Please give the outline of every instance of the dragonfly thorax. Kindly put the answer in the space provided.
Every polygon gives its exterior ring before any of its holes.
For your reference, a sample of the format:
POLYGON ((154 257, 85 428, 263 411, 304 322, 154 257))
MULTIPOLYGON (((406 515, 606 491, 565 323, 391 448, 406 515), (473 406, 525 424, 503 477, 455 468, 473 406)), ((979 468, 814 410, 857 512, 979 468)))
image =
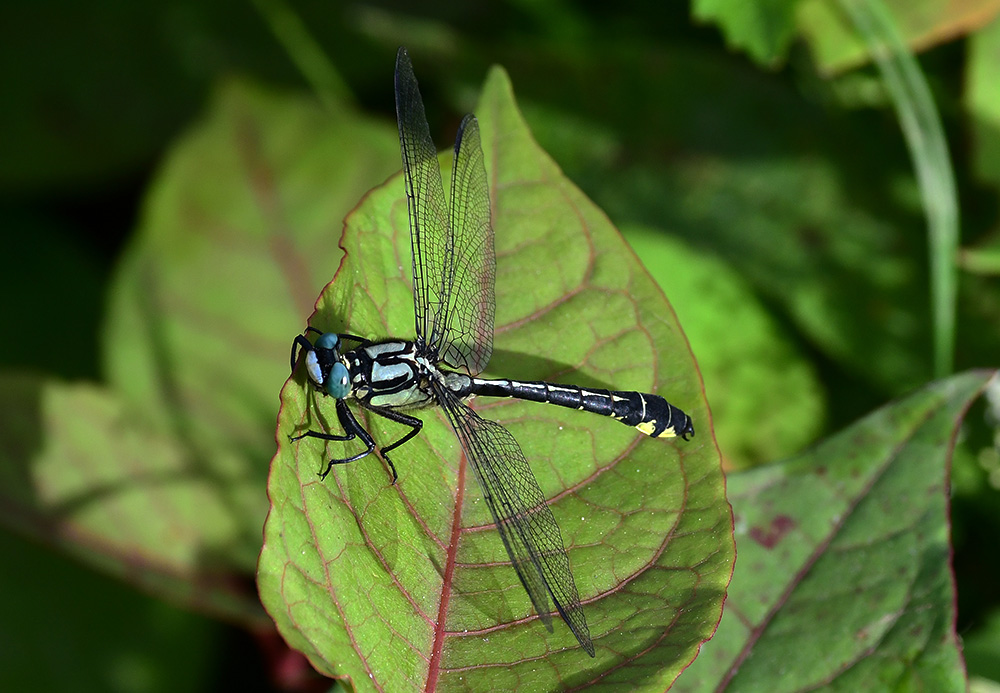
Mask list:
POLYGON ((411 341, 393 340, 384 342, 365 344, 344 354, 343 359, 350 374, 350 394, 367 406, 385 409, 413 409, 428 406, 436 402, 433 383, 437 383, 455 392, 468 389, 469 377, 464 375, 441 370, 420 351, 420 344, 411 341))
POLYGON ((432 376, 428 371, 427 364, 417 357, 416 345, 411 341, 393 341, 365 344, 343 355, 350 373, 352 395, 367 406, 379 408, 417 408, 428 405, 433 399, 427 383, 432 376))

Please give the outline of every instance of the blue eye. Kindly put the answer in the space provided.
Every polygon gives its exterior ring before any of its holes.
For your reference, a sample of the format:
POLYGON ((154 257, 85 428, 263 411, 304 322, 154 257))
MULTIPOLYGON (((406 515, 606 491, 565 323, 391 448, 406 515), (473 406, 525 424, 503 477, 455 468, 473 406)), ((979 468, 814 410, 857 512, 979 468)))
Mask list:
POLYGON ((318 349, 325 349, 332 350, 337 349, 339 342, 339 336, 335 333, 323 333, 316 341, 314 347, 318 349))
POLYGON ((338 362, 331 367, 330 372, 325 383, 325 387, 328 394, 336 399, 343 399, 351 392, 348 368, 343 363, 338 362))

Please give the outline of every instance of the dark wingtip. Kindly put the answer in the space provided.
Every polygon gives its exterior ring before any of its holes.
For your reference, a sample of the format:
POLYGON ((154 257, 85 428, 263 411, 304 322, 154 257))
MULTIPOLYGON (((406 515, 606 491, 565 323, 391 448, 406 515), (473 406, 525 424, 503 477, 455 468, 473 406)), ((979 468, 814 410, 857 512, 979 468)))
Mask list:
POLYGON ((399 116, 398 110, 400 97, 400 90, 404 83, 415 83, 415 78, 411 61, 408 52, 404 46, 400 46, 397 52, 394 75, 394 85, 396 93, 397 107, 397 120, 399 116))

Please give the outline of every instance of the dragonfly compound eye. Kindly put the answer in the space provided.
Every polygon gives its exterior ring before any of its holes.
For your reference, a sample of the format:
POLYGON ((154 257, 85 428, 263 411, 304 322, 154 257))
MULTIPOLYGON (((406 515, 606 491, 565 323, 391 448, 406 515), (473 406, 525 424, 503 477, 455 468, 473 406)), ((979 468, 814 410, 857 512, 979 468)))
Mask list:
POLYGON ((339 342, 339 336, 335 333, 323 333, 316 341, 314 347, 317 349, 326 349, 333 350, 337 349, 339 342))
POLYGON ((324 379, 321 366, 320 366, 316 350, 311 350, 306 353, 305 360, 305 364, 308 376, 318 387, 324 385, 324 379))
POLYGON ((330 372, 325 384, 325 387, 328 394, 336 399, 342 399, 348 395, 350 391, 350 381, 348 369, 342 362, 336 362, 331 368, 330 372))

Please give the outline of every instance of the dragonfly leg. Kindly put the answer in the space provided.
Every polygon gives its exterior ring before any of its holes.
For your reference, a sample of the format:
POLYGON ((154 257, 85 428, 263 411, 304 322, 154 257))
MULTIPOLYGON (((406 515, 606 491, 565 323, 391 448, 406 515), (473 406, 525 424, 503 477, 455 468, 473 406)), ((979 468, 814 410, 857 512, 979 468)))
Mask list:
MULTIPOLYGON (((310 430, 300 435, 288 437, 291 443, 308 437, 328 441, 336 441, 341 442, 350 440, 360 436, 367 445, 371 439, 366 432, 354 418, 343 399, 336 401, 336 408, 339 420, 345 431, 344 435, 314 431, 310 430)), ((370 449, 365 454, 371 453, 370 449)))
POLYGON ((298 335, 293 342, 291 353, 291 371, 294 372, 300 349, 309 352, 314 348, 312 344, 304 335, 298 335))
POLYGON ((300 435, 294 436, 289 436, 289 442, 296 442, 306 437, 330 441, 342 441, 351 440, 357 436, 353 434, 345 435, 341 435, 317 432, 318 431, 308 431, 300 435))
POLYGON ((394 485, 398 477, 395 466, 390 458, 386 453, 400 446, 408 441, 418 434, 422 428, 423 424, 422 420, 390 409, 373 407, 369 406, 368 409, 385 418, 410 427, 411 430, 394 442, 380 449, 380 453, 388 464, 392 472, 392 482, 394 485))
POLYGON ((326 469, 318 474, 324 480, 334 465, 344 464, 358 460, 372 453, 376 446, 373 438, 355 419, 345 401, 341 399, 336 402, 338 418, 345 431, 344 435, 311 431, 298 436, 290 437, 290 441, 294 442, 307 437, 330 441, 346 441, 359 437, 365 444, 366 450, 347 458, 329 460, 326 469))

